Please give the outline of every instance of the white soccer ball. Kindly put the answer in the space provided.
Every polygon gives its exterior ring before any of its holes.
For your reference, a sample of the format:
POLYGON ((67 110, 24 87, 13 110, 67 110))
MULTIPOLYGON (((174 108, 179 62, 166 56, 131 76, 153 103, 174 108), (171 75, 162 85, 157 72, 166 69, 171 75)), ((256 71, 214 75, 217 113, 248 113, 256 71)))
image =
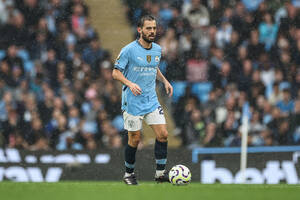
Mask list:
POLYGON ((191 181, 191 173, 189 169, 185 166, 180 164, 173 167, 172 168, 169 172, 169 179, 172 184, 177 185, 186 185, 190 183, 191 181))

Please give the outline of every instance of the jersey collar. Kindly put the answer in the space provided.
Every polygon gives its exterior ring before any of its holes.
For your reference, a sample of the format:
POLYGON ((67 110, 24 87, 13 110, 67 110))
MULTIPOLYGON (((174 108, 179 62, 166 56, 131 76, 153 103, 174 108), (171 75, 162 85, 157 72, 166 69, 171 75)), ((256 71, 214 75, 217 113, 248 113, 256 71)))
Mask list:
POLYGON ((147 50, 151 50, 153 45, 151 42, 151 47, 150 48, 146 48, 142 46, 138 40, 137 38, 136 41, 138 44, 139 45, 144 49, 147 50))

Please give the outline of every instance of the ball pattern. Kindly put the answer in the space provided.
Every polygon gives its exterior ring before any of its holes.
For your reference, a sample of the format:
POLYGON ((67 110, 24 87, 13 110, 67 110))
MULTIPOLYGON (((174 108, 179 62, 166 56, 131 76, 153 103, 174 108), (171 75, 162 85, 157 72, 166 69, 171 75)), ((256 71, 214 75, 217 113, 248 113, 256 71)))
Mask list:
POLYGON ((191 173, 189 169, 186 166, 182 165, 177 165, 173 167, 172 168, 169 173, 169 179, 172 184, 177 185, 185 185, 190 183, 191 179, 191 173))

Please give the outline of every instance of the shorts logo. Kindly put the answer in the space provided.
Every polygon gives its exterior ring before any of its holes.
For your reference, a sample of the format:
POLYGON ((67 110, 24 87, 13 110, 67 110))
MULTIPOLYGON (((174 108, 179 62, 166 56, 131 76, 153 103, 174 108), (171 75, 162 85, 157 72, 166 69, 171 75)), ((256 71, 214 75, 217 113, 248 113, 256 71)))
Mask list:
POLYGON ((128 125, 130 128, 134 127, 135 122, 132 120, 128 120, 128 125))
POLYGON ((151 61, 151 55, 147 55, 147 62, 150 63, 151 61))
POLYGON ((156 56, 155 59, 156 62, 159 62, 159 56, 156 56))

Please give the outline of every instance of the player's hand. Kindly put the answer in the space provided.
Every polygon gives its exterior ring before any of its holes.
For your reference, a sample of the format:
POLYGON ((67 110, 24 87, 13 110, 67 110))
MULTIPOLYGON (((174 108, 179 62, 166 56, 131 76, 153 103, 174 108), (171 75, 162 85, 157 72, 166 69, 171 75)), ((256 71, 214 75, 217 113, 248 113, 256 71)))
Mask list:
POLYGON ((135 83, 131 83, 129 86, 130 89, 132 93, 136 96, 141 94, 142 92, 141 88, 136 84, 135 83))
POLYGON ((170 98, 173 94, 173 88, 171 84, 170 84, 167 80, 164 84, 166 92, 170 98))

